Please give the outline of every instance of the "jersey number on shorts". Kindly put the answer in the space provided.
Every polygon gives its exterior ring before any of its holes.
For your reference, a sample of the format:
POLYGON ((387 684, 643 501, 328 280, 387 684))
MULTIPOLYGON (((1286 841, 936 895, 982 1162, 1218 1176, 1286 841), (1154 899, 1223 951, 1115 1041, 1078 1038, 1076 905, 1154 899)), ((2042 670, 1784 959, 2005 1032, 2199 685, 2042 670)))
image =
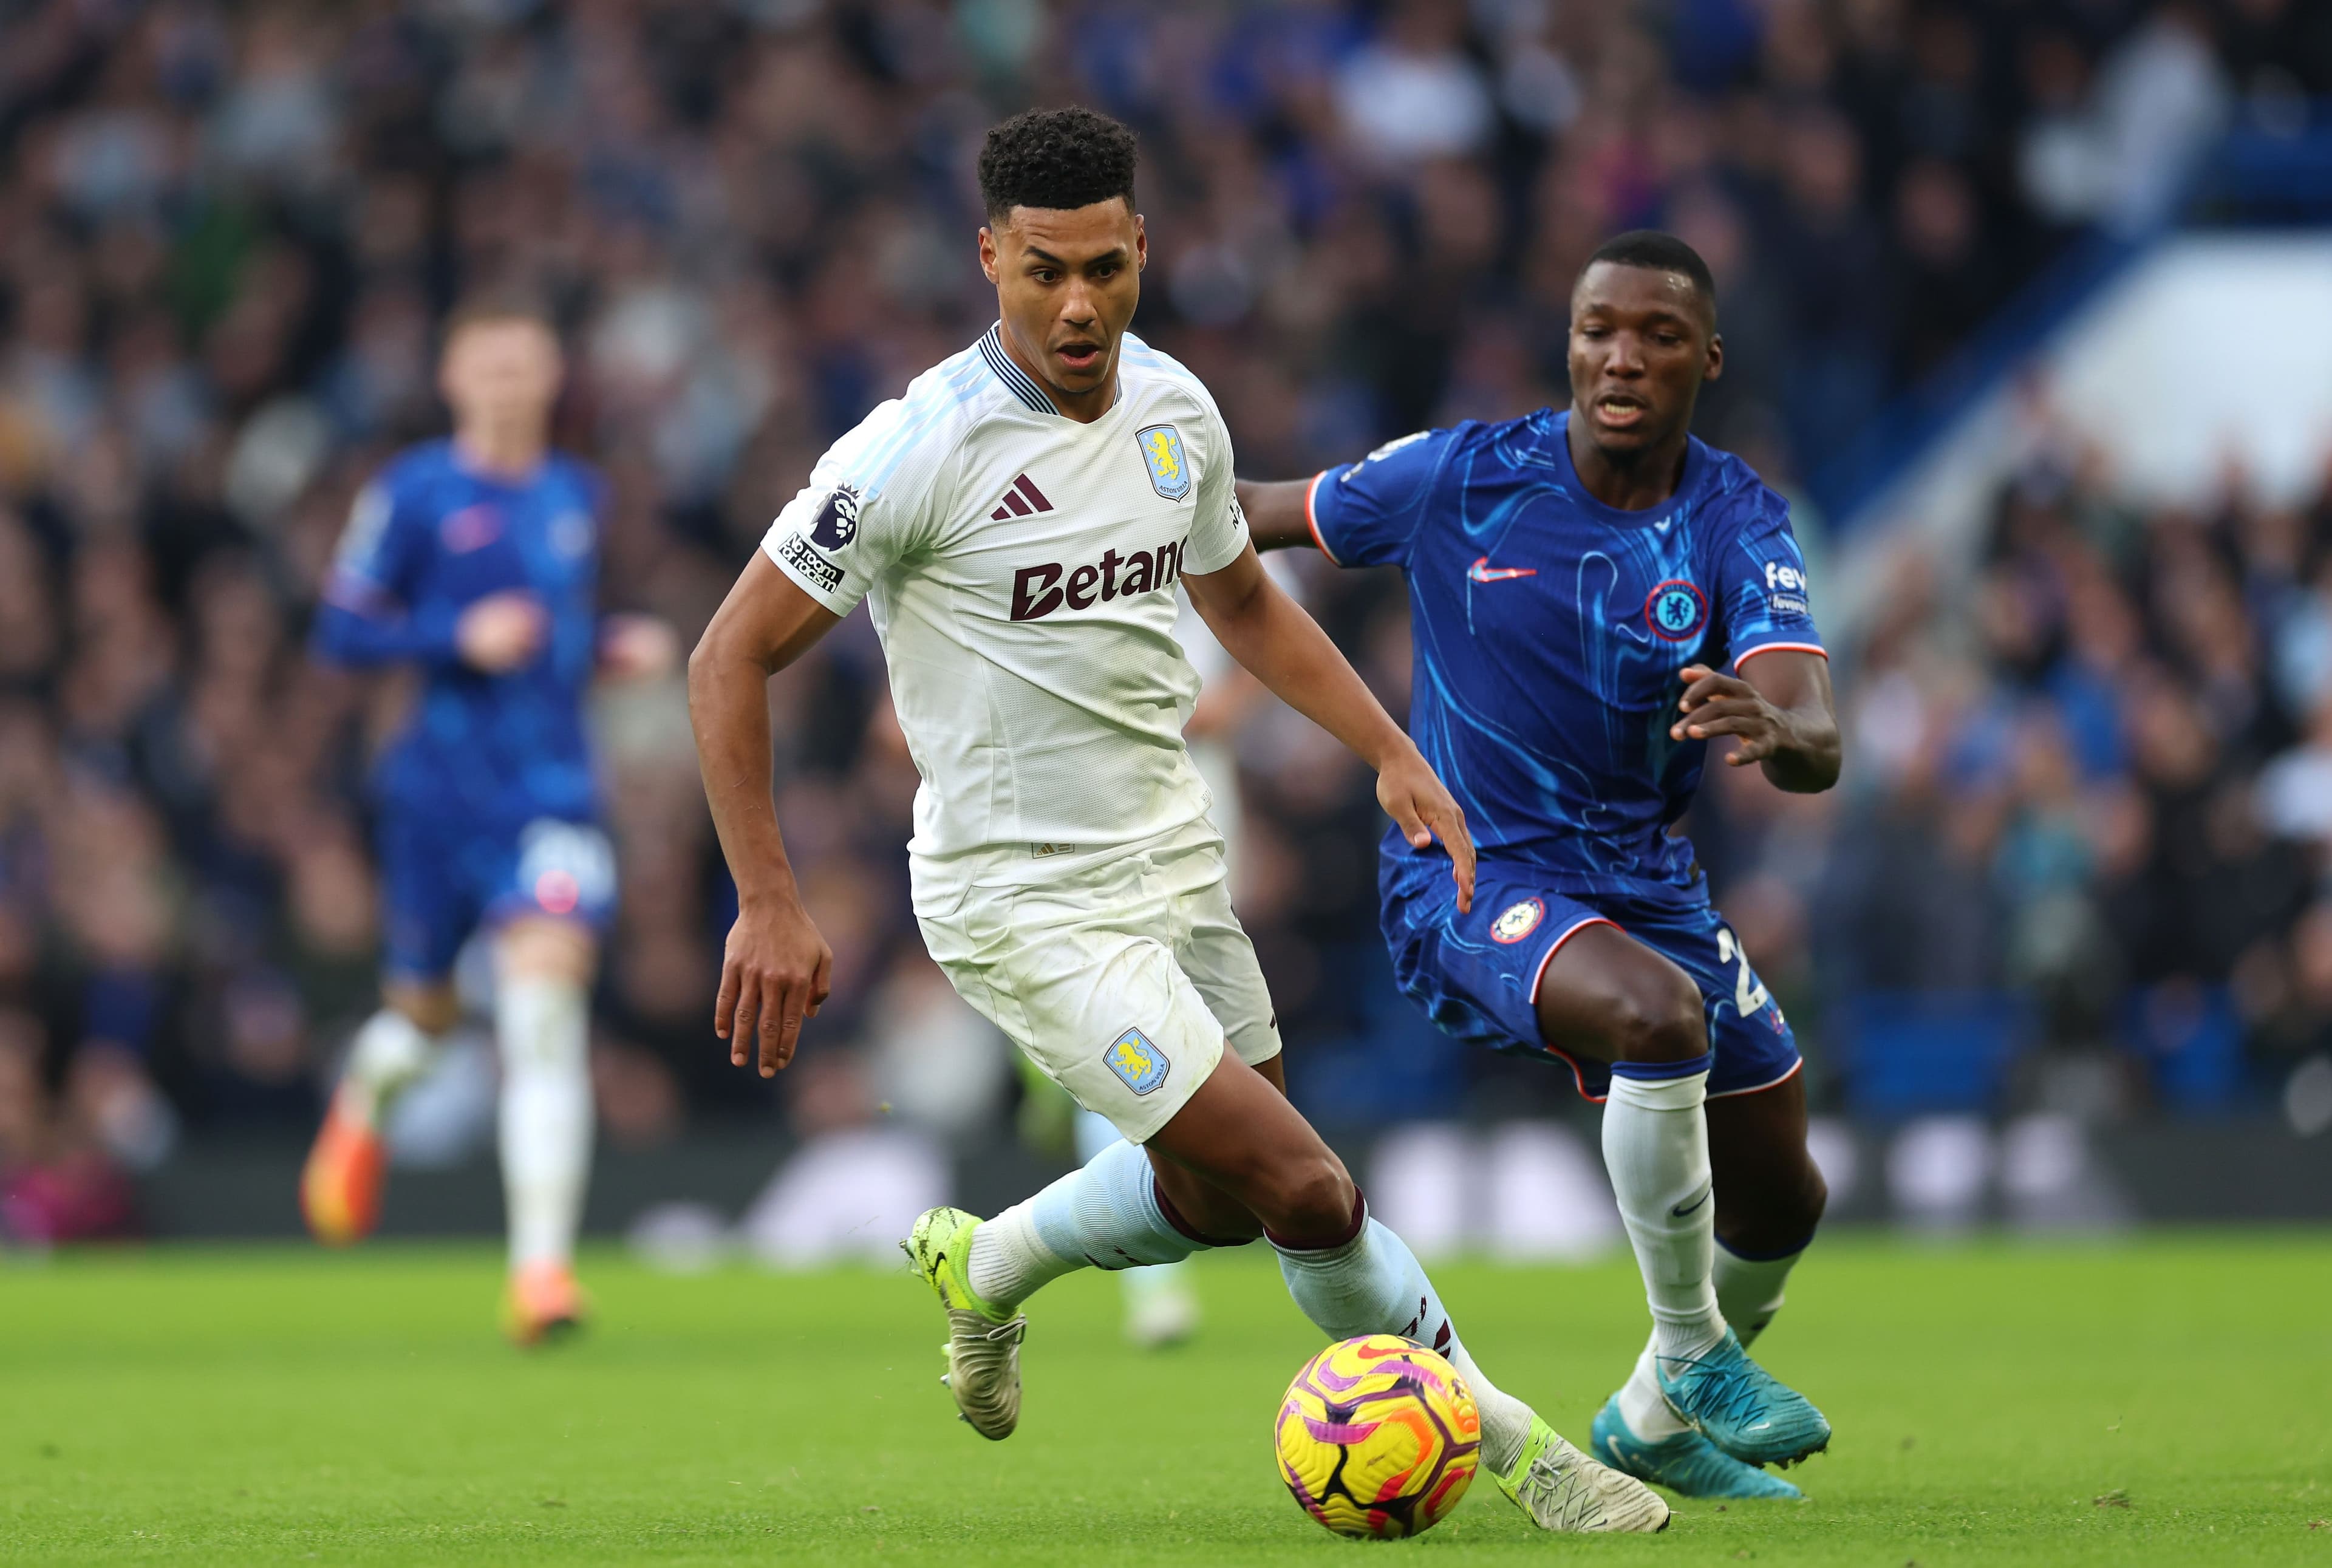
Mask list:
POLYGON ((1744 1019, 1769 1004, 1771 993, 1753 974, 1746 954, 1729 928, 1719 925, 1716 935, 1716 943, 1720 962, 1737 964, 1735 1003, 1738 1016, 1744 1019))

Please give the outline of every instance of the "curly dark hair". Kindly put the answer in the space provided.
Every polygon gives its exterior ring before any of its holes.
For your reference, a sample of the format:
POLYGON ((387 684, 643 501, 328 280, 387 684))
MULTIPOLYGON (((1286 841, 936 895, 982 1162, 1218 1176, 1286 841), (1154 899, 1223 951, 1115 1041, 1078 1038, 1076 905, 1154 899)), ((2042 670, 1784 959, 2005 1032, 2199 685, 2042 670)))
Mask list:
POLYGON ((1063 210, 1078 208, 1121 196, 1132 208, 1137 155, 1136 137, 1130 128, 1105 115, 1080 107, 1027 110, 990 128, 979 161, 979 178, 986 212, 992 223, 1005 218, 1015 206, 1063 210))

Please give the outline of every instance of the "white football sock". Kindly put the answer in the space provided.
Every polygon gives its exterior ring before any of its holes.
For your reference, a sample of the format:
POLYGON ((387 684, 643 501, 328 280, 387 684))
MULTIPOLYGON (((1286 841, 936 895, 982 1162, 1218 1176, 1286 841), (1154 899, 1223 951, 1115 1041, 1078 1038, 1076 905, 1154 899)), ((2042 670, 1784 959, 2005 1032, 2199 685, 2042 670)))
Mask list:
POLYGON ((1462 1344, 1427 1275, 1408 1247, 1389 1229, 1363 1214, 1355 1235, 1336 1246, 1308 1249, 1291 1248, 1274 1240, 1287 1288, 1300 1308, 1332 1341, 1374 1334, 1394 1334, 1429 1346, 1449 1360, 1472 1389, 1482 1420, 1482 1456, 1495 1471, 1511 1469, 1528 1439, 1533 1417, 1530 1408, 1492 1384, 1462 1344))
POLYGON ((1008 1313, 1048 1282, 1085 1267, 1123 1267, 1178 1261, 1205 1244, 1174 1226, 1163 1211, 1146 1151, 1120 1139, 1080 1168, 976 1228, 967 1262, 967 1282, 973 1292, 999 1311, 1008 1313))
POLYGON ((1649 1340, 1630 1375, 1616 1395, 1620 1411, 1630 1430, 1639 1439, 1657 1442, 1691 1429, 1688 1424, 1677 1415, 1658 1388, 1653 1343, 1649 1340))
POLYGON ((584 988, 571 980, 523 975, 502 980, 494 1009, 503 1074, 500 1107, 500 1144, 510 1230, 511 1267, 570 1262, 588 1184, 593 1137, 593 1104, 588 1066, 588 1006, 584 988))
POLYGON ((1652 1069, 1662 1076, 1633 1076, 1648 1070, 1637 1064, 1620 1064, 1612 1075, 1602 1127, 1603 1152, 1620 1210, 1645 1280, 1658 1356, 1670 1359, 1697 1357, 1721 1340, 1725 1327, 1712 1284, 1714 1201, 1704 1108, 1709 1056, 1652 1069))
POLYGON ((357 1033, 341 1081, 349 1111, 376 1126, 401 1090, 421 1078, 435 1064, 444 1037, 428 1035, 401 1011, 385 1007, 370 1017, 357 1033))
POLYGON ((1716 1248, 1713 1280, 1722 1315, 1744 1346, 1753 1343, 1783 1304, 1785 1285, 1790 1273, 1803 1254, 1804 1248, 1774 1257, 1745 1257, 1730 1251, 1720 1240, 1716 1248))
MULTIPOLYGON (((1121 1286, 1130 1310, 1138 1310, 1142 1302, 1163 1292, 1184 1290, 1190 1267, 1187 1259, 1126 1268, 1120 1273, 1121 1286)), ((1080 1159, 1089 1162, 1122 1139, 1114 1125, 1100 1114, 1079 1107, 1075 1117, 1075 1135, 1080 1159)))

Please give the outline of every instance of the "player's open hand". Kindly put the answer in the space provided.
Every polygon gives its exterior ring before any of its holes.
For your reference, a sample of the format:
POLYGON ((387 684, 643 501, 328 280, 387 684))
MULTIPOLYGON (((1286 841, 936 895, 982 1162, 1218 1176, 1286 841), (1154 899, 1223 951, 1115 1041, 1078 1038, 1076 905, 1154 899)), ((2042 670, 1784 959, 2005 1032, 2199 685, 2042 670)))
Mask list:
POLYGON ((454 627, 455 646, 464 662, 489 674, 505 674, 532 660, 548 636, 548 617, 542 604, 531 594, 519 589, 492 594, 472 602, 461 614, 454 627))
POLYGON ((1379 771, 1377 793, 1381 808, 1392 817, 1412 847, 1423 849, 1438 838, 1452 858, 1460 913, 1471 912, 1476 879, 1476 851, 1460 807, 1412 745, 1379 771))
POLYGON ((1686 716, 1671 725, 1671 739, 1698 741, 1726 735, 1738 737, 1738 742, 1725 761, 1736 768, 1770 759, 1789 738, 1789 718, 1744 679, 1720 674, 1707 665, 1695 664, 1680 673, 1687 685, 1677 706, 1686 716))
POLYGON ((714 1019, 715 1033, 729 1043, 732 1066, 749 1066, 749 1043, 757 1039, 760 1076, 769 1078, 790 1063, 805 1018, 816 1015, 831 989, 832 951, 798 901, 788 898, 782 903, 742 908, 727 938, 714 1019))

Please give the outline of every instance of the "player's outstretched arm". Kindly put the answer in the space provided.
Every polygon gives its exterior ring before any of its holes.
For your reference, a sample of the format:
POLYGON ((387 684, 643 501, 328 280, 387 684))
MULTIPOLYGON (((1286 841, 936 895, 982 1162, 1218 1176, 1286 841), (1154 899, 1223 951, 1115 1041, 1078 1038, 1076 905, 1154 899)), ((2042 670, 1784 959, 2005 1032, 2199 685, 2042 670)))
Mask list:
POLYGON ((1315 548, 1317 543, 1306 514, 1306 501, 1312 480, 1264 483, 1240 481, 1235 485, 1238 502, 1248 521, 1252 543, 1258 551, 1294 548, 1315 548))
POLYGON ((1835 784, 1840 770, 1841 743, 1825 657, 1799 650, 1776 648, 1751 654, 1730 677, 1702 664, 1690 665, 1680 674, 1687 685, 1678 705, 1684 715, 1670 727, 1672 739, 1698 740, 1730 734, 1740 739, 1725 761, 1735 767, 1761 762, 1769 780, 1782 790, 1802 793, 1821 792, 1835 784))
POLYGON ((688 662, 690 710, 707 798, 723 853, 738 889, 740 913, 726 942, 714 1020, 715 1034, 730 1042, 732 1065, 748 1066, 747 1041, 758 1037, 760 1074, 770 1077, 793 1056, 803 1019, 816 1013, 830 990, 832 954, 803 906, 780 836, 772 794, 771 738, 766 687, 769 675, 797 658, 838 621, 758 550, 712 619, 688 662))
POLYGON ((1183 577, 1191 601, 1226 651, 1281 699, 1326 730, 1377 771, 1379 801, 1414 846, 1423 848, 1438 837, 1452 857, 1460 910, 1471 911, 1476 853, 1460 808, 1412 743, 1312 617, 1269 578, 1251 546, 1220 571, 1183 577))

